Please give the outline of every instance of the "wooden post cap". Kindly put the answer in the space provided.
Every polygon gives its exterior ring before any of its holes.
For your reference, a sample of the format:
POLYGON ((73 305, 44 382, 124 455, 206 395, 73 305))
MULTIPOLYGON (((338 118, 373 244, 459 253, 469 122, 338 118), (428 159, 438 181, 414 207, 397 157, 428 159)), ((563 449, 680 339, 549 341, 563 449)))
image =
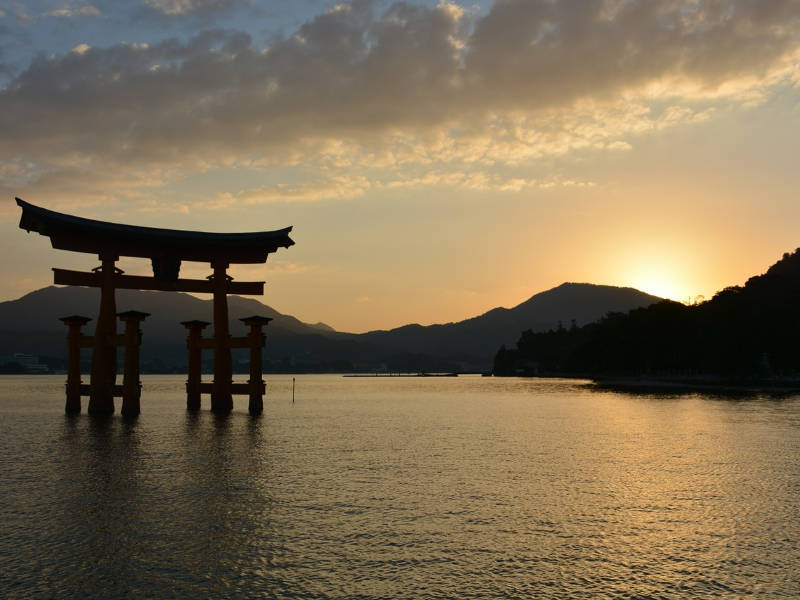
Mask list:
POLYGON ((142 321, 151 314, 148 313, 132 310, 122 312, 116 314, 117 317, 124 321, 142 321))
POLYGON ((239 320, 244 323, 248 325, 260 325, 264 326, 274 319, 272 318, 260 316, 249 316, 251 317, 240 318, 239 320))
POLYGON ((199 320, 190 320, 186 321, 183 321, 179 323, 184 326, 188 329, 197 328, 202 329, 210 325, 210 322, 203 321, 199 320))
POLYGON ((93 319, 83 316, 73 315, 69 316, 58 318, 63 322, 68 325, 84 325, 93 319))

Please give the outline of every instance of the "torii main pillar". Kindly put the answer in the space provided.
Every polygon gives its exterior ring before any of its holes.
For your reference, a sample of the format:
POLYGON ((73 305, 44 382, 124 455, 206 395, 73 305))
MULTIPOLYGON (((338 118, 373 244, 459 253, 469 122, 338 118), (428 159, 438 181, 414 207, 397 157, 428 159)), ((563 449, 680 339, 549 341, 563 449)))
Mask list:
POLYGON ((100 289, 101 295, 99 311, 95 330, 90 382, 90 396, 88 408, 88 412, 94 414, 112 414, 114 410, 114 387, 116 383, 117 357, 116 340, 116 307, 114 277, 122 272, 114 266, 119 257, 106 253, 100 254, 101 266, 93 270, 100 275, 100 289))
POLYGON ((210 263, 214 271, 211 279, 213 286, 213 316, 214 338, 214 377, 211 398, 211 410, 217 412, 228 412, 233 409, 232 388, 233 374, 228 315, 227 291, 227 285, 231 278, 227 274, 228 262, 220 260, 210 263))

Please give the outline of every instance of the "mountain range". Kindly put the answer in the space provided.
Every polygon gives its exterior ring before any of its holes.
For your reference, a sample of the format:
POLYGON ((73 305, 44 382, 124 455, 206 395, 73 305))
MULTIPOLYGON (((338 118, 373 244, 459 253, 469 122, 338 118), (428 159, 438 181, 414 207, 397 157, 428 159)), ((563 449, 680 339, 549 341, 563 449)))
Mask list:
MULTIPOLYGON (((412 324, 392 329, 356 334, 336 331, 323 323, 310 324, 280 312, 254 299, 235 296, 228 298, 232 336, 245 335, 245 328, 237 319, 255 314, 274 318, 267 329, 267 342, 264 352, 266 369, 276 371, 484 371, 491 367, 493 357, 500 346, 514 344, 522 330, 544 331, 558 327, 559 321, 565 326, 580 326, 597 320, 610 312, 623 312, 652 304, 660 299, 634 289, 581 283, 566 283, 536 295, 512 308, 496 308, 475 317, 458 322, 425 326, 412 324)), ((77 313, 95 318, 99 300, 99 290, 87 288, 50 286, 30 293, 16 300, 0 303, 0 356, 21 352, 45 357, 55 365, 66 357, 65 328, 58 318, 77 313)), ((138 310, 152 314, 142 324, 142 369, 146 372, 184 371, 186 365, 185 330, 179 322, 194 319, 212 321, 212 301, 181 293, 117 290, 117 311, 138 310)), ((90 322, 83 332, 91 335, 93 328, 90 322)), ((235 360, 244 361, 244 354, 235 353, 235 360)), ((209 351, 205 357, 210 365, 212 357, 209 351)), ((210 326, 205 333, 210 336, 212 331, 210 326)), ((88 350, 83 360, 89 361, 88 350)))

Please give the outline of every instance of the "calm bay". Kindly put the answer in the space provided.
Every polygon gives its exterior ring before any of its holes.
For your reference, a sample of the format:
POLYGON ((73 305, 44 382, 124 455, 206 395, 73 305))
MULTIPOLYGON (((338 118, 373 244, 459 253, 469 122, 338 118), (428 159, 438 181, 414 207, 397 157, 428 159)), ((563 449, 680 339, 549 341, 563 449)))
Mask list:
POLYGON ((246 398, 238 397, 232 415, 210 414, 206 397, 201 412, 186 412, 183 376, 144 376, 141 416, 136 420, 91 418, 84 413, 74 418, 63 415, 64 376, 0 376, 0 598, 575 598, 800 597, 800 396, 717 396, 690 394, 630 394, 595 390, 582 381, 548 379, 343 377, 339 375, 298 375, 292 404, 292 375, 268 376, 264 415, 249 417, 246 398))

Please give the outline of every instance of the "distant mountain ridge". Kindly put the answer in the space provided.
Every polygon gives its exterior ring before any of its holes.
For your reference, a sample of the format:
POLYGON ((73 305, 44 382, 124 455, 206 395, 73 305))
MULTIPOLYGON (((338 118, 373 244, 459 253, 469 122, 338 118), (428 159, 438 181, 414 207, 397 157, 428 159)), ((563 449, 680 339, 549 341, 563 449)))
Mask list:
POLYGON ((386 331, 373 331, 361 335, 362 339, 395 352, 413 352, 423 348, 437 355, 445 355, 456 361, 489 364, 499 346, 513 344, 518 339, 520 331, 527 329, 541 331, 557 327, 559 320, 567 327, 573 319, 580 325, 595 321, 609 312, 623 312, 652 304, 661 299, 635 289, 582 283, 564 283, 559 286, 537 294, 512 308, 495 308, 478 316, 458 322, 425 326, 413 324, 386 331))
MULTIPOLYGON (((0 355, 19 351, 37 355, 64 358, 66 351, 64 340, 66 328, 58 319, 63 316, 77 314, 95 318, 99 303, 99 290, 90 288, 49 286, 30 293, 16 300, 0 303, 0 355)), ((152 314, 143 323, 142 360, 160 361, 166 365, 181 365, 185 363, 185 348, 186 330, 179 322, 187 320, 212 321, 213 308, 211 300, 200 299, 185 293, 118 290, 116 294, 117 311, 138 310, 152 314)), ((232 335, 244 335, 247 328, 237 320, 255 314, 274 319, 269 329, 278 335, 312 335, 333 330, 323 323, 309 325, 289 315, 285 315, 254 299, 232 296, 228 299, 232 335)), ((94 329, 93 320, 84 329, 84 333, 91 335, 94 329)), ((213 329, 210 325, 205 334, 210 335, 213 329)))
MULTIPOLYGON (((557 287, 537 294, 512 308, 496 308, 464 321, 426 326, 412 324, 385 331, 373 331, 361 334, 338 332, 323 323, 307 324, 292 316, 283 314, 253 298, 229 297, 229 309, 232 335, 244 335, 245 328, 237 319, 255 314, 274 318, 267 329, 268 340, 264 352, 272 368, 282 370, 488 370, 498 346, 513 344, 525 328, 539 331, 555 328, 561 320, 567 327, 573 319, 580 325, 597 320, 609 312, 622 312, 652 304, 660 299, 634 289, 579 283, 565 283, 557 287)), ((30 293, 16 300, 0 303, 0 354, 20 352, 61 358, 65 356, 65 328, 58 318, 69 314, 81 314, 95 318, 100 292, 87 288, 60 288, 51 286, 30 293)), ((181 293, 119 290, 117 294, 117 311, 133 309, 152 313, 142 326, 143 334, 142 360, 144 370, 182 369, 186 363, 185 330, 179 321, 195 319, 212 321, 212 302, 181 293)), ((94 329, 91 322, 84 331, 90 335, 94 329)), ((212 335, 210 326, 205 334, 212 335)))

